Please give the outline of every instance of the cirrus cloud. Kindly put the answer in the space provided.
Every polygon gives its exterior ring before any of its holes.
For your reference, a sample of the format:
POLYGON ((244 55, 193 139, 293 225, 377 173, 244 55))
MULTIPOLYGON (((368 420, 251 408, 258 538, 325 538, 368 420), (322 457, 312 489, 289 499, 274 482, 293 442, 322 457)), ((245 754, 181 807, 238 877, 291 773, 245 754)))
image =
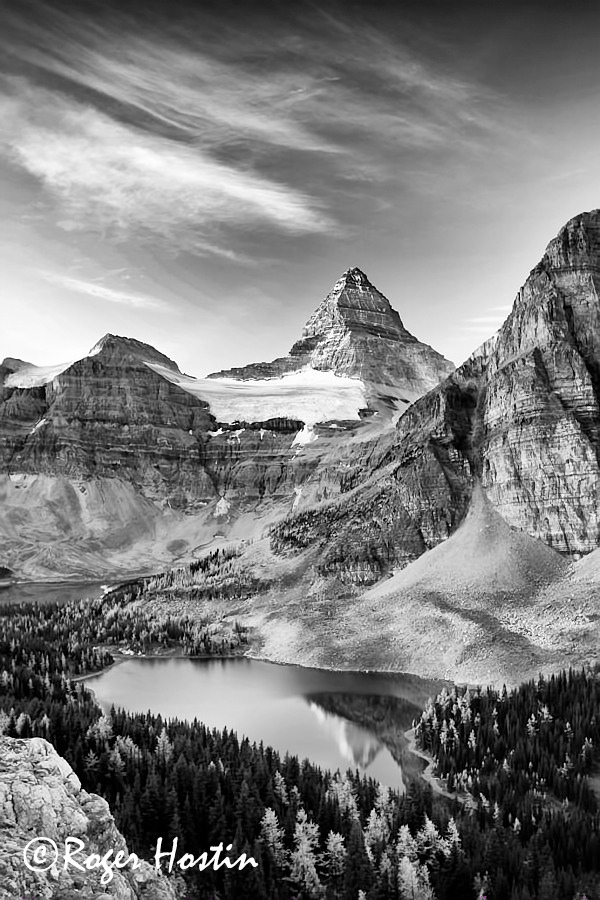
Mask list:
POLYGON ((91 227, 119 237, 136 233, 225 256, 232 255, 218 240, 222 226, 256 227, 262 224, 293 234, 320 232, 332 227, 331 221, 306 194, 244 168, 217 160, 202 147, 175 141, 116 120, 97 109, 58 92, 31 86, 22 79, 11 79, 11 93, 0 100, 0 111, 4 124, 3 153, 38 179, 60 203, 61 220, 64 228, 91 227))
POLYGON ((99 282, 76 278, 47 271, 38 272, 46 282, 57 285, 77 294, 84 294, 100 300, 132 307, 136 309, 165 309, 169 308, 165 302, 155 297, 144 294, 109 287, 99 282))

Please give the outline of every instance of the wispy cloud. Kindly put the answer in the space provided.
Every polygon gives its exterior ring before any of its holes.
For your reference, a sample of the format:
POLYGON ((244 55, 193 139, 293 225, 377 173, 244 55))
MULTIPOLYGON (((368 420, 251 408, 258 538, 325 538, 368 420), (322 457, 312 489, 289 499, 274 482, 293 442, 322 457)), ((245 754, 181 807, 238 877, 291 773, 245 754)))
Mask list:
POLYGON ((430 191, 430 158, 481 150, 492 133, 498 139, 502 128, 489 109, 498 99, 419 56, 402 40, 391 41, 383 31, 322 12, 308 17, 292 12, 273 23, 267 45, 261 23, 233 28, 222 17, 216 33, 210 14, 197 10, 185 31, 176 25, 164 31, 143 21, 136 35, 116 10, 102 27, 81 15, 53 10, 26 23, 18 18, 13 56, 22 75, 5 80, 1 112, 5 126, 4 154, 39 180, 59 206, 59 223, 66 229, 93 228, 112 238, 149 237, 175 248, 240 260, 234 237, 241 230, 268 229, 286 234, 344 234, 347 227, 342 198, 348 181, 386 183, 430 191))
POLYGON ((467 320, 470 324, 477 325, 487 326, 492 325, 498 322, 502 322, 507 315, 496 314, 496 315, 473 317, 467 320))
POLYGON ((99 282, 80 279, 47 271, 38 272, 45 281, 78 294, 84 294, 100 300, 132 307, 136 309, 165 309, 169 306, 160 299, 144 294, 111 288, 99 282))
POLYGON ((459 326, 459 330, 465 333, 470 333, 476 335, 490 335, 499 329, 507 317, 511 307, 492 307, 499 312, 490 315, 471 317, 465 320, 463 324, 459 326))
POLYGON ((216 160, 201 149, 147 133, 116 121, 98 110, 52 92, 15 83, 16 96, 2 99, 0 111, 6 127, 4 149, 13 160, 39 179, 63 203, 65 227, 94 224, 121 235, 132 230, 208 247, 213 253, 217 242, 213 237, 222 224, 245 225, 263 221, 292 233, 324 230, 330 223, 307 197, 281 184, 216 160))

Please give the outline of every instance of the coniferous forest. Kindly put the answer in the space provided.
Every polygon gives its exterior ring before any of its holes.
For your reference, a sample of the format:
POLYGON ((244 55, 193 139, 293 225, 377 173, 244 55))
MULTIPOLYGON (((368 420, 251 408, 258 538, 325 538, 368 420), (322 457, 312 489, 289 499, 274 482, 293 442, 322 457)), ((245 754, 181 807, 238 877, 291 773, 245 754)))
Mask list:
MULTIPOLYGON (((78 604, 4 608, 0 617, 0 731, 15 737, 43 736, 70 762, 86 789, 106 797, 131 850, 152 860, 159 837, 168 850, 176 837, 180 848, 197 856, 220 842, 232 844, 231 859, 245 853, 259 864, 231 870, 193 869, 184 874, 188 900, 210 898, 393 900, 600 900, 600 820, 592 784, 600 726, 600 679, 595 671, 570 672, 524 685, 511 693, 479 690, 443 692, 427 706, 415 728, 418 742, 434 758, 436 774, 456 799, 439 798, 425 782, 415 780, 401 797, 355 772, 331 774, 293 756, 282 757, 268 747, 252 745, 232 732, 209 730, 200 722, 165 721, 155 715, 132 715, 116 710, 106 717, 77 675, 111 664, 110 652, 92 650, 94 624, 82 638, 77 626, 78 604)), ((135 613, 142 634, 154 632, 139 609, 135 613)))

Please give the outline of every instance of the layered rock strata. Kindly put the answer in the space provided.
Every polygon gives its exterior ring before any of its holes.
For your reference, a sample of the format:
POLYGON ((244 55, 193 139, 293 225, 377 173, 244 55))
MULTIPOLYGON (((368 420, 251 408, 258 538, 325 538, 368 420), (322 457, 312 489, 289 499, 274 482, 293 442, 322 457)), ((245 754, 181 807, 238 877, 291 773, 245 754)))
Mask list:
POLYGON ((9 376, 0 389, 0 451, 3 471, 10 473, 61 476, 71 480, 116 478, 132 485, 150 501, 167 500, 174 506, 187 506, 215 495, 215 488, 201 465, 202 445, 214 423, 207 404, 177 388, 143 363, 146 358, 159 358, 173 368, 173 363, 149 346, 108 335, 84 358, 70 365, 45 384, 31 387, 14 387, 9 376))

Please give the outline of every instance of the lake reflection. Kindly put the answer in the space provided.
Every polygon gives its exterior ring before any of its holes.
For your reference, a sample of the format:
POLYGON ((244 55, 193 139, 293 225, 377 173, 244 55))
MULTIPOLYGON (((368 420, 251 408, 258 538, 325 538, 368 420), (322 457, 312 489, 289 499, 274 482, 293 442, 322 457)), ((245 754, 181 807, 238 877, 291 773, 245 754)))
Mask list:
POLYGON ((397 789, 403 788, 401 769, 384 743, 391 731, 401 733, 410 726, 433 687, 410 676, 396 676, 372 673, 335 672, 291 666, 284 666, 244 659, 131 659, 123 662, 86 682, 106 710, 112 705, 134 712, 151 711, 166 718, 197 719, 212 728, 227 728, 254 741, 270 745, 282 754, 289 752, 330 770, 355 768, 397 789))

